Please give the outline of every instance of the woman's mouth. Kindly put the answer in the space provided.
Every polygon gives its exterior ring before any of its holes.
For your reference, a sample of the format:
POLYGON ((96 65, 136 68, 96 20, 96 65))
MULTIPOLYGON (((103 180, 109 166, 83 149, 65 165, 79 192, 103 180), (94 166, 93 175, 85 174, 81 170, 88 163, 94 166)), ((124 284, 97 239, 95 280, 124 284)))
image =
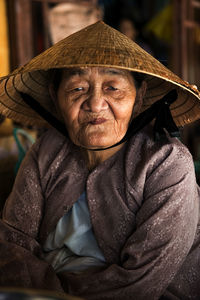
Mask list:
POLYGON ((106 119, 104 118, 96 118, 91 120, 90 119, 89 124, 95 125, 99 125, 102 124, 106 122, 106 119))

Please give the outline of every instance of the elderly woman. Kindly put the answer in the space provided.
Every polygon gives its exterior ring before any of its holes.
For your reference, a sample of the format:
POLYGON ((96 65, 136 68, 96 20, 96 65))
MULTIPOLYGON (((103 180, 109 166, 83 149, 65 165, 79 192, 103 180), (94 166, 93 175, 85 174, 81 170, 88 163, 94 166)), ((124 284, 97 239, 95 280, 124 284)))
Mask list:
POLYGON ((0 87, 0 110, 2 114, 17 121, 40 126, 51 125, 26 155, 19 171, 12 191, 5 205, 0 226, 0 285, 6 286, 53 290, 80 296, 86 299, 200 299, 200 239, 198 227, 199 213, 199 197, 191 155, 176 137, 179 126, 189 123, 200 117, 199 93, 196 88, 183 81, 125 36, 102 22, 98 22, 66 38, 1 80, 0 87))

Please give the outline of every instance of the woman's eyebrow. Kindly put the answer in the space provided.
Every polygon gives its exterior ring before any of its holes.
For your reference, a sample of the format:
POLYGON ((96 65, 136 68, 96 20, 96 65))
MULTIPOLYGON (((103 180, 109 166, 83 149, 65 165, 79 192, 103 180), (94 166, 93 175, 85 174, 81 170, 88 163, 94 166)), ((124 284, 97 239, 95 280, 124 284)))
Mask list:
POLYGON ((105 74, 120 75, 124 75, 122 76, 126 75, 126 71, 125 73, 124 70, 111 68, 102 68, 101 71, 101 73, 105 74))
POLYGON ((67 77, 78 75, 83 75, 87 73, 86 70, 87 69, 75 68, 70 68, 72 69, 68 69, 65 74, 66 74, 67 77))

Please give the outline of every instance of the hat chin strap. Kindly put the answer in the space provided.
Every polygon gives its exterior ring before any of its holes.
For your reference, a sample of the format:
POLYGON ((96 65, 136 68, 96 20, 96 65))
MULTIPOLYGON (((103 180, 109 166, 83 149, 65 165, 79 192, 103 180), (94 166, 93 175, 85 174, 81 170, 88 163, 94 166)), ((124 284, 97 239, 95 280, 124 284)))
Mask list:
MULTIPOLYGON (((117 146, 123 143, 136 133, 143 128, 155 118, 154 129, 154 138, 156 141, 162 139, 166 137, 166 130, 171 137, 180 137, 180 134, 178 128, 175 123, 172 117, 170 109, 170 105, 176 100, 178 95, 176 90, 174 89, 169 92, 162 98, 153 104, 148 109, 141 113, 135 118, 132 120, 126 133, 122 140, 115 144, 111 146, 104 148, 90 149, 86 149, 93 151, 101 151, 109 149, 117 146)), ((31 107, 35 111, 52 126, 65 136, 69 137, 68 133, 65 126, 61 121, 56 118, 36 101, 36 100, 29 95, 21 92, 20 94, 25 103, 31 107)))

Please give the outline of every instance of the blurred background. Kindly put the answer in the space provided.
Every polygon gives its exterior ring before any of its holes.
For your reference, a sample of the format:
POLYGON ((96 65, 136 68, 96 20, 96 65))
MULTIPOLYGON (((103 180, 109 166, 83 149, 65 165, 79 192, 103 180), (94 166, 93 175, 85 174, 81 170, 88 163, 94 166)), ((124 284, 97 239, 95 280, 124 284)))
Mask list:
MULTIPOLYGON (((200 0, 154 0, 148 1, 142 0, 27 0, 0 0, 0 77, 5 75, 63 38, 78 30, 99 20, 103 20, 108 24, 124 33, 179 76, 190 83, 200 87, 200 0)), ((0 209, 4 200, 9 194, 18 168, 26 152, 34 141, 41 133, 43 129, 33 128, 24 128, 23 124, 14 124, 11 120, 0 117, 0 209)), ((196 121, 193 125, 186 126, 181 130, 183 143, 188 147, 193 156, 198 182, 200 181, 200 122, 196 121)))

